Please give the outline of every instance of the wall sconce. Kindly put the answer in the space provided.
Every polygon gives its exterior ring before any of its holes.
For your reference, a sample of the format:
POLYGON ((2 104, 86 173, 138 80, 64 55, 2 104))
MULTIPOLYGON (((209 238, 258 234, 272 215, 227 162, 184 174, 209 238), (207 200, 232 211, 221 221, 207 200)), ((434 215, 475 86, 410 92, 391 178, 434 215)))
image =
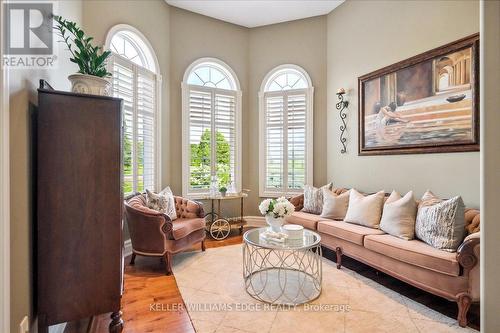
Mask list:
POLYGON ((340 135, 340 141, 343 147, 340 151, 342 154, 346 153, 346 143, 347 139, 344 137, 344 133, 346 130, 346 123, 345 118, 346 120, 347 115, 344 110, 348 107, 349 103, 349 102, 344 100, 344 96, 346 92, 344 88, 339 88, 336 94, 337 94, 339 100, 336 104, 336 109, 339 110, 339 114, 342 122, 343 123, 340 127, 341 134, 340 135))

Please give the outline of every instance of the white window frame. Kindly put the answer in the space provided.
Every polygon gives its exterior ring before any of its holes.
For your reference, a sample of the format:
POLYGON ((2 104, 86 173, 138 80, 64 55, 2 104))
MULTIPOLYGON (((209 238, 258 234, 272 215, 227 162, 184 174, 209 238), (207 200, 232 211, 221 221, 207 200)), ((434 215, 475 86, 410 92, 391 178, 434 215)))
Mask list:
MULTIPOLYGON (((259 197, 270 197, 291 196, 302 193, 302 190, 292 190, 288 189, 288 184, 284 182, 282 189, 274 191, 266 188, 266 131, 265 102, 267 96, 283 96, 285 100, 291 95, 303 92, 306 96, 306 141, 305 146, 306 150, 305 155, 306 162, 305 179, 305 184, 313 184, 313 115, 314 111, 313 106, 313 99, 314 89, 309 74, 300 66, 293 64, 283 64, 272 69, 264 78, 261 85, 259 93, 259 197), (266 91, 269 84, 278 74, 287 69, 297 71, 307 80, 308 88, 283 90, 281 91, 266 91)), ((287 177, 288 171, 286 158, 284 156, 284 167, 283 174, 287 177)), ((288 148, 285 142, 284 151, 288 148)))
POLYGON ((225 94, 234 94, 236 103, 235 116, 235 143, 234 170, 235 176, 233 181, 236 191, 240 192, 242 188, 242 132, 242 117, 241 113, 242 103, 242 93, 240 84, 237 76, 231 67, 220 59, 208 57, 203 57, 193 62, 186 70, 181 84, 182 94, 182 193, 184 197, 195 199, 201 199, 205 197, 209 194, 209 190, 205 191, 192 191, 189 186, 190 182, 190 153, 189 130, 189 93, 192 87, 199 91, 210 92, 213 96, 218 92, 225 94), (235 90, 230 90, 187 84, 190 73, 204 63, 214 63, 220 66, 231 75, 235 85, 235 90))
MULTIPOLYGON (((132 26, 127 24, 117 24, 110 29, 107 34, 105 44, 105 49, 110 51, 111 41, 114 35, 122 31, 128 31, 134 33, 139 37, 149 50, 154 62, 155 70, 154 72, 147 68, 141 66, 126 58, 112 52, 112 57, 117 58, 120 62, 124 62, 135 68, 141 68, 139 70, 148 71, 156 76, 156 94, 155 117, 156 125, 154 130, 155 140, 154 154, 155 156, 155 187, 158 192, 161 188, 161 181, 162 173, 161 162, 162 158, 161 154, 162 150, 161 139, 162 134, 161 129, 162 118, 161 105, 162 101, 161 99, 162 77, 158 60, 154 49, 149 41, 139 30, 132 26)), ((134 134, 132 145, 133 149, 136 149, 136 137, 134 134)), ((112 67, 112 61, 111 60, 107 66, 111 69, 112 67)), ((133 169, 137 167, 136 161, 133 161, 133 169)), ((134 118, 137 118, 136 110, 134 110, 134 118)), ((138 184, 134 184, 135 189, 138 184)), ((135 169, 134 174, 137 173, 135 169)))

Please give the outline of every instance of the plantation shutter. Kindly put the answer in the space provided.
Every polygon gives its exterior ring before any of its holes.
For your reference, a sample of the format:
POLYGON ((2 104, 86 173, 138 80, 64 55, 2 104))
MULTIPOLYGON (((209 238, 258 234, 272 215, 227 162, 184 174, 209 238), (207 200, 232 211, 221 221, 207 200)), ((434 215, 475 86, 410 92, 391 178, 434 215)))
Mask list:
POLYGON ((288 118, 287 121, 287 142, 288 154, 287 159, 288 173, 287 190, 298 190, 302 189, 305 183, 306 147, 306 93, 299 93, 297 94, 288 94, 287 113, 288 118))
POLYGON ((221 146, 227 143, 229 146, 226 151, 226 147, 221 147, 220 154, 226 154, 227 150, 230 156, 218 156, 216 150, 216 166, 215 171, 218 177, 219 182, 223 184, 228 184, 235 181, 235 172, 236 140, 236 97, 234 93, 230 92, 226 93, 218 91, 214 93, 215 106, 214 120, 216 147, 221 146), (226 175, 229 170, 230 179, 223 179, 222 175, 226 175))
POLYGON ((190 155, 189 173, 190 177, 190 183, 189 187, 195 192, 200 192, 208 190, 210 186, 210 180, 212 165, 212 137, 211 133, 212 123, 212 96, 211 92, 191 87, 189 91, 189 99, 188 103, 189 111, 189 133, 190 155), (206 137, 204 141, 208 141, 208 147, 199 147, 200 142, 204 133, 206 137), (196 147, 199 151, 195 151, 196 147))
POLYGON ((269 193, 285 194, 291 192, 297 191, 302 189, 306 180, 306 150, 308 149, 306 141, 307 119, 307 95, 306 90, 297 90, 281 92, 269 92, 264 94, 264 113, 265 117, 264 122, 264 147, 265 145, 264 156, 265 190, 269 193))
POLYGON ((123 189, 125 194, 147 189, 156 191, 156 137, 157 75, 118 55, 113 54, 111 59, 112 69, 112 85, 113 97, 123 98, 123 124, 124 128, 123 143, 123 168, 124 172, 123 189))
POLYGON ((266 105, 265 118, 265 156, 266 164, 265 162, 266 177, 265 175, 266 189, 272 191, 282 191, 285 183, 284 175, 285 165, 284 155, 285 149, 284 131, 285 127, 285 103, 284 96, 280 95, 276 96, 268 96, 265 101, 266 105))
POLYGON ((143 188, 139 188, 139 191, 146 189, 156 190, 155 182, 156 168, 155 162, 156 160, 156 126, 155 128, 156 121, 155 117, 156 113, 156 77, 153 73, 138 67, 137 74, 137 132, 136 149, 138 153, 138 181, 144 184, 143 188))
POLYGON ((189 172, 190 178, 190 191, 194 193, 205 193, 210 189, 211 176, 217 175, 219 183, 225 184, 236 180, 236 158, 237 148, 236 125, 236 93, 232 91, 227 91, 220 89, 211 89, 198 86, 189 86, 189 122, 190 166, 189 172), (224 179, 228 173, 231 179, 224 179), (199 145, 203 138, 203 145, 199 145), (217 147, 220 147, 219 156, 217 147))

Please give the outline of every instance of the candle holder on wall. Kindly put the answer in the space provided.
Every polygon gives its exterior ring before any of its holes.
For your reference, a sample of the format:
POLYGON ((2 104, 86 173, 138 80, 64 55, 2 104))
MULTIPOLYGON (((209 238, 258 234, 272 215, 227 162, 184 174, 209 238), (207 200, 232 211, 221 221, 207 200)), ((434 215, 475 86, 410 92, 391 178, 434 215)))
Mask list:
POLYGON ((346 119, 347 115, 344 110, 348 107, 349 103, 349 102, 344 100, 344 95, 346 94, 345 89, 341 88, 337 91, 336 95, 337 94, 339 100, 336 104, 336 109, 339 110, 339 114, 342 122, 342 124, 340 127, 340 141, 343 147, 340 151, 342 154, 346 153, 346 143, 347 139, 344 136, 347 126, 345 119, 346 119))

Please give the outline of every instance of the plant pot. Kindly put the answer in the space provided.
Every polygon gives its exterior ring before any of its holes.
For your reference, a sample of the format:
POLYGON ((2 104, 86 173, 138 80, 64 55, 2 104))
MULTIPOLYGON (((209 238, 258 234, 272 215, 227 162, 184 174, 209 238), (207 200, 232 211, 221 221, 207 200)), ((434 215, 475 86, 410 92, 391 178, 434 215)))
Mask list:
POLYGON ((75 93, 86 94, 98 95, 103 96, 111 96, 111 83, 107 80, 103 78, 91 75, 76 73, 78 74, 73 74, 68 77, 72 85, 71 91, 75 93))
POLYGON ((225 197, 227 192, 225 190, 224 192, 220 192, 221 196, 224 197, 225 197))
POLYGON ((267 215, 265 216, 266 222, 271 228, 273 232, 281 232, 281 228, 285 221, 285 219, 283 218, 276 218, 272 216, 267 215))

